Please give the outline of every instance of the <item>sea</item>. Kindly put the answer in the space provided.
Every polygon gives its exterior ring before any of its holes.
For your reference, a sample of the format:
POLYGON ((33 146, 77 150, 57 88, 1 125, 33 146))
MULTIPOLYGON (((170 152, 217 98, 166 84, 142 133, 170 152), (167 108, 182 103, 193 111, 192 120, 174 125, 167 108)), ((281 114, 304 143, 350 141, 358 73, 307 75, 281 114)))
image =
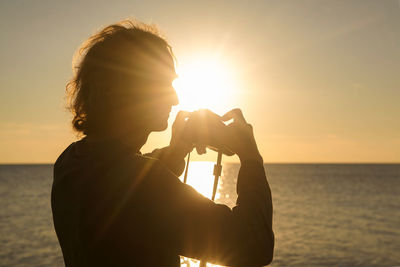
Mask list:
MULTIPOLYGON (((400 164, 265 164, 267 179, 271 187, 274 210, 273 227, 276 238, 274 257, 271 266, 400 266, 400 164)), ((53 165, 0 165, 0 266, 64 266, 62 255, 53 226, 50 199, 53 165)), ((236 199, 236 181, 240 164, 224 164, 217 192, 216 202, 234 207, 236 199)), ((195 189, 207 196, 212 188, 212 163, 190 162, 188 183, 193 185, 195 189), (206 178, 195 178, 202 173, 206 178)), ((198 266, 199 262, 182 258, 182 266, 198 266)))

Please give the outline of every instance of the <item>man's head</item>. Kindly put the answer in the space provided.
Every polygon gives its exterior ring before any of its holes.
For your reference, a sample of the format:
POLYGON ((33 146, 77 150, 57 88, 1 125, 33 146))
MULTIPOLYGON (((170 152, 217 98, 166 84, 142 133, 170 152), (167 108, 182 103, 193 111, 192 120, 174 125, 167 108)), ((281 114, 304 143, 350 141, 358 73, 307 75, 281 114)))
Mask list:
POLYGON ((79 60, 75 68, 75 74, 72 80, 67 84, 70 100, 70 107, 74 115, 73 124, 75 130, 86 135, 113 135, 125 131, 129 132, 133 129, 139 129, 147 132, 165 130, 167 126, 167 120, 172 106, 179 104, 175 91, 172 86, 172 82, 176 77, 173 54, 170 45, 158 33, 156 27, 130 21, 123 22, 108 26, 88 39, 79 50, 79 60))

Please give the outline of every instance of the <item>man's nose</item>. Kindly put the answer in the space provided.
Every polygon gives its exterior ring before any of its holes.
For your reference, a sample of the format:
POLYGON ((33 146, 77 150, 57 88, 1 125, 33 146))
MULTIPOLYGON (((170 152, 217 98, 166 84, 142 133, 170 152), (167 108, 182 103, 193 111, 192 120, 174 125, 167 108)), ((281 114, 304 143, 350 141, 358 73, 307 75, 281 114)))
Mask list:
POLYGON ((158 104, 165 105, 175 106, 179 104, 179 102, 177 94, 174 88, 172 87, 170 88, 165 88, 163 92, 161 93, 156 93, 153 98, 153 101, 157 102, 158 104))
POLYGON ((175 106, 179 104, 179 101, 178 96, 175 89, 173 88, 172 87, 171 100, 172 106, 175 106))

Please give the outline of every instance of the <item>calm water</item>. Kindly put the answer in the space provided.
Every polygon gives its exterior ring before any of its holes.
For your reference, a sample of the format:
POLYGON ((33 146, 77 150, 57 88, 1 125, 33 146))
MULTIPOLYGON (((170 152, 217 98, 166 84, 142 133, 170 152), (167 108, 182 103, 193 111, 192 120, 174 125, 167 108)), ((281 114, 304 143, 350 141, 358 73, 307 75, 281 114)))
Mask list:
MULTIPOLYGON (((400 165, 310 165, 277 164, 266 165, 267 175, 272 190, 274 205, 274 228, 276 235, 276 246, 273 266, 400 266, 400 165)), ((63 266, 62 255, 53 229, 50 205, 50 191, 52 180, 52 165, 0 165, 0 266, 63 266)), ((217 202, 233 206, 236 199, 235 186, 239 165, 224 165, 217 202)), ((190 173, 201 172, 202 164, 191 163, 190 173)), ((189 181, 196 182, 194 177, 189 176, 189 181)))

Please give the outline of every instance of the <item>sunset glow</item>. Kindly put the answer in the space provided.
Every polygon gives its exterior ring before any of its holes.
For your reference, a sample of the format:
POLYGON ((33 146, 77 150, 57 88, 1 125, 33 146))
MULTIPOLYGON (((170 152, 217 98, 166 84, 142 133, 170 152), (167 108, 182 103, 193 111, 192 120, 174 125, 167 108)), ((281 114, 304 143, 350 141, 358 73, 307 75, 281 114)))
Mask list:
MULTIPOLYGON (((174 82, 180 104, 171 110, 168 130, 151 134, 142 152, 147 152, 168 145, 173 122, 178 111, 207 108, 220 115, 234 108, 241 108, 247 121, 253 125, 260 152, 266 162, 383 163, 400 163, 399 113, 400 81, 396 70, 400 69, 398 1, 349 1, 343 2, 332 1, 322 4, 318 1, 272 1, 262 1, 249 5, 244 2, 197 1, 181 2, 177 1, 142 3, 128 0, 111 6, 106 0, 97 5, 75 5, 72 1, 24 1, 23 6, 20 1, 1 1, 2 23, 5 29, 21 29, 21 31, 5 30, 2 44, 0 68, 2 73, 0 97, 0 163, 53 163, 64 149, 78 138, 71 128, 71 113, 65 109, 65 84, 72 76, 71 62, 74 53, 82 42, 103 25, 135 15, 144 22, 154 22, 169 42, 176 59, 176 71, 179 76, 174 82)), ((214 160, 215 156, 208 153, 202 158, 197 160, 214 160)), ((238 158, 230 158, 237 163, 238 158)))

